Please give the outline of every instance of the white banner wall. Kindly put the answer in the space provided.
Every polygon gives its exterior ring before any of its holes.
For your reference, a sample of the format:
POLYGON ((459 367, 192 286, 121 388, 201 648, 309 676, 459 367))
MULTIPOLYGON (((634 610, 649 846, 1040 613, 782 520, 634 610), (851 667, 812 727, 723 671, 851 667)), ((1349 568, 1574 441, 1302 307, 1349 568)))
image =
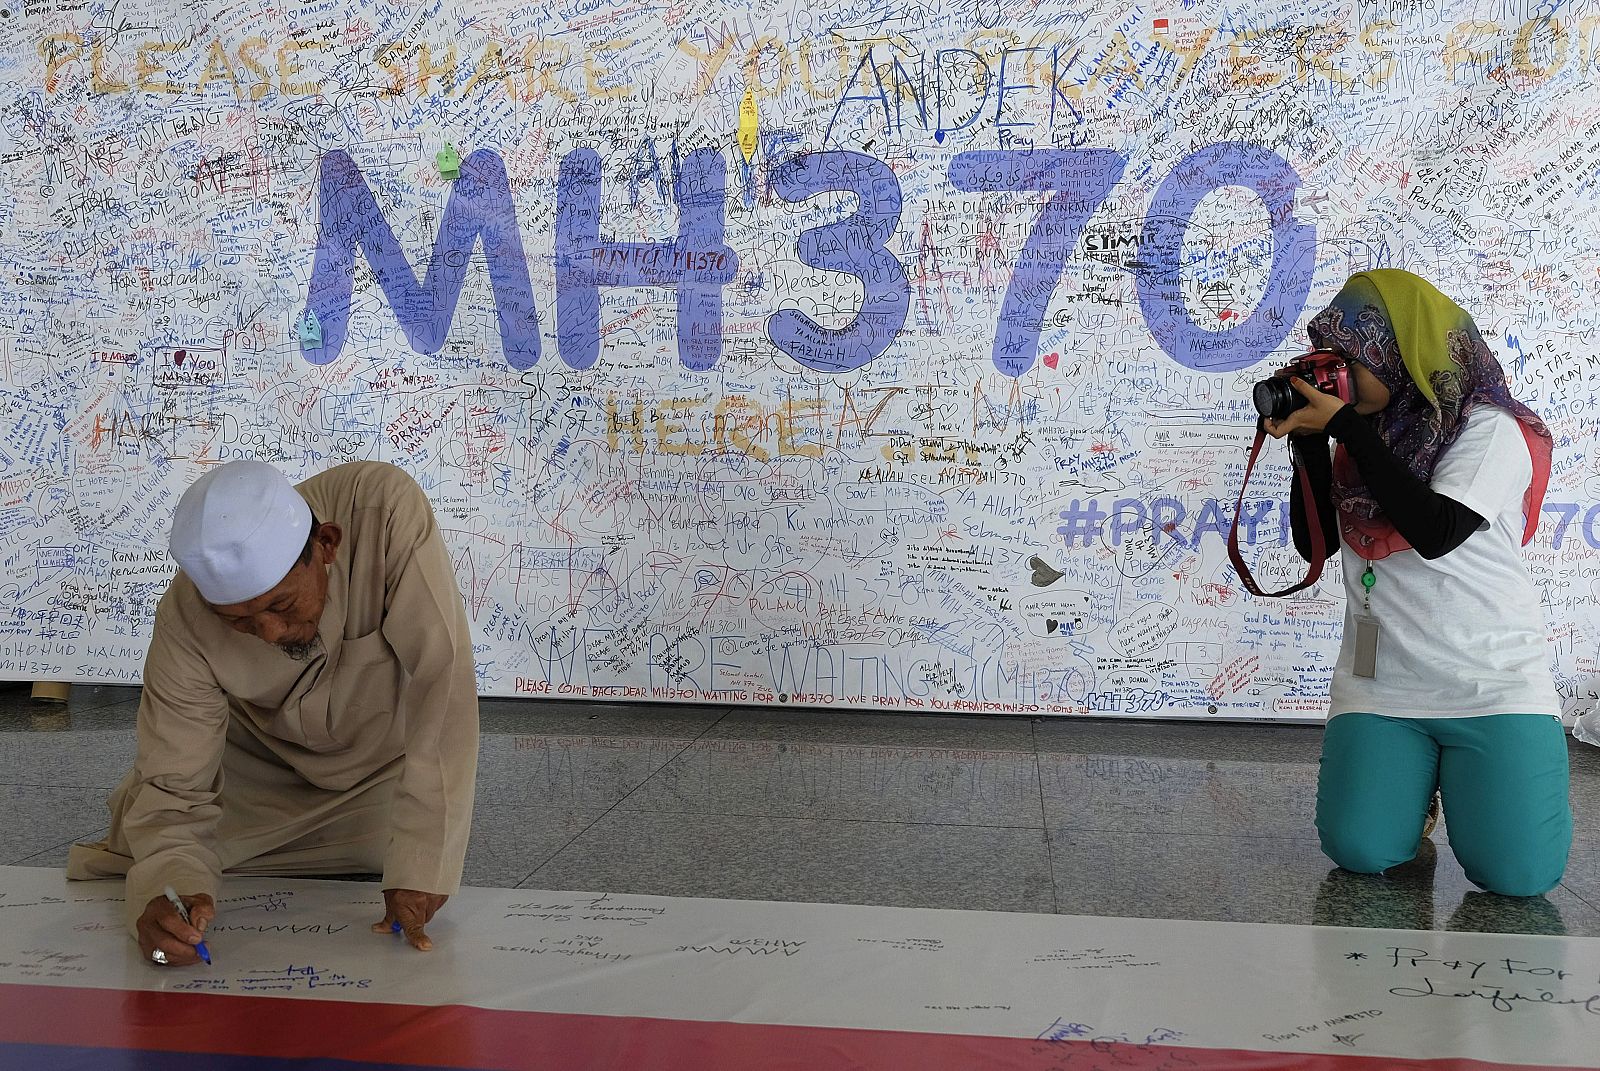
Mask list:
MULTIPOLYGON (((1548 607, 1557 680, 1575 708, 1593 695, 1600 630, 1592 568, 1600 542, 1595 326, 1600 305, 1600 5, 1455 1, 1064 4, 575 4, 316 2, 287 7, 146 1, 0 0, 0 676, 134 681, 170 566, 163 549, 175 497, 209 463, 259 456, 298 478, 355 458, 389 461, 414 474, 434 502, 470 605, 484 693, 817 704, 888 709, 1307 719, 1320 717, 1342 612, 1338 578, 1288 602, 1251 599, 1226 561, 1224 541, 1254 424, 1248 388, 1304 345, 1304 324, 1355 270, 1399 266, 1424 275, 1466 307, 1559 444, 1542 526, 1527 556, 1548 607)), ((1286 456, 1276 447, 1245 501, 1242 535, 1263 582, 1287 581, 1304 569, 1288 539, 1286 456)))

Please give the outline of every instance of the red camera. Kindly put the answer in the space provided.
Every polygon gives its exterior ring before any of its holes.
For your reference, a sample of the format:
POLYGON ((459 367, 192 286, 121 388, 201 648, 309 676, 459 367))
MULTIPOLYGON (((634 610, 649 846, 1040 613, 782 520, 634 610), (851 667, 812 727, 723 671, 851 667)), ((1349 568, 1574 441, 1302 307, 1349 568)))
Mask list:
POLYGON ((1292 376, 1304 379, 1321 391, 1335 396, 1347 404, 1355 400, 1355 392, 1351 365, 1334 351, 1320 349, 1307 352, 1269 378, 1258 382, 1253 389, 1253 403, 1262 417, 1276 421, 1283 420, 1296 410, 1308 404, 1306 398, 1297 392, 1288 381, 1292 376))

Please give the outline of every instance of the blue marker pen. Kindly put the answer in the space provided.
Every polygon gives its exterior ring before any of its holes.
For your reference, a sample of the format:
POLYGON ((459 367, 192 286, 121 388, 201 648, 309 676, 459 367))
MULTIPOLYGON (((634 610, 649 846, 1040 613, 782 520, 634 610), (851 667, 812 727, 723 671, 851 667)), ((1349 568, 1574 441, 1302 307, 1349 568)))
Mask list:
MULTIPOLYGON (((164 891, 165 896, 175 907, 184 923, 192 925, 188 909, 172 887, 168 886, 164 891)), ((205 944, 203 940, 194 946, 197 953, 206 964, 210 965, 212 961, 205 944)))

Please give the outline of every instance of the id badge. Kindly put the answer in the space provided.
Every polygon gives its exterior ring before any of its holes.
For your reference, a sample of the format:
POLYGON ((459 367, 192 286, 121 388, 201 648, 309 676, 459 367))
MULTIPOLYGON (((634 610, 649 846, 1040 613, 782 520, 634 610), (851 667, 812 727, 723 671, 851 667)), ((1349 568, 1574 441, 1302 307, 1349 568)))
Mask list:
POLYGON ((1380 624, 1376 618, 1363 614, 1355 614, 1353 619, 1355 628, 1353 668, 1353 676, 1369 679, 1376 679, 1377 658, 1381 632, 1380 624))

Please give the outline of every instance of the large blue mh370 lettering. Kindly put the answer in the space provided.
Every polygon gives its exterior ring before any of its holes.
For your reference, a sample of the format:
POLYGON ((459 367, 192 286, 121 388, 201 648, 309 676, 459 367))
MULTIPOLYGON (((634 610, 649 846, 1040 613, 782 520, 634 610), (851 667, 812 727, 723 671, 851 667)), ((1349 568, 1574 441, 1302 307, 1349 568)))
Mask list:
MULTIPOLYGON (((1137 261, 1127 263, 1148 329, 1172 360, 1200 372, 1223 372, 1247 367, 1267 357, 1289 335, 1308 296, 1315 259, 1315 229, 1292 216, 1299 176, 1281 156, 1248 143, 1226 142, 1200 148, 1179 163, 1157 189, 1139 237, 1137 261), (1270 218, 1273 251, 1263 295, 1251 313, 1225 330, 1203 328, 1187 311, 1181 283, 1184 235, 1200 203, 1211 190, 1241 185, 1261 198, 1270 218)), ((318 244, 300 336, 306 359, 320 365, 335 361, 348 343, 356 250, 364 254, 411 347, 420 353, 437 353, 444 344, 474 252, 481 241, 504 354, 516 370, 535 366, 541 355, 540 323, 506 169, 498 153, 476 150, 460 164, 421 283, 359 169, 345 151, 328 152, 321 161, 318 244)), ((571 368, 587 369, 601 353, 601 290, 610 287, 674 287, 679 359, 688 370, 707 371, 721 360, 724 287, 737 275, 739 258, 725 243, 726 160, 709 147, 689 152, 670 181, 679 217, 677 238, 667 242, 604 242, 601 234, 602 162, 595 150, 580 147, 561 161, 554 216, 555 331, 560 359, 571 368)), ((851 150, 793 154, 771 163, 773 191, 795 205, 828 193, 848 193, 856 203, 844 218, 803 229, 793 240, 797 257, 811 267, 855 276, 863 288, 857 316, 840 327, 825 327, 795 309, 779 309, 768 319, 767 336, 775 346, 812 371, 840 374, 862 368, 890 348, 905 327, 911 283, 888 243, 899 229, 903 199, 896 174, 881 161, 851 150)), ((1108 149, 972 150, 952 157, 948 180, 959 190, 1000 194, 1047 193, 1006 288, 990 354, 996 370, 1017 379, 1034 367, 1047 308, 1090 216, 1104 203, 1128 164, 1125 156, 1108 149)))

